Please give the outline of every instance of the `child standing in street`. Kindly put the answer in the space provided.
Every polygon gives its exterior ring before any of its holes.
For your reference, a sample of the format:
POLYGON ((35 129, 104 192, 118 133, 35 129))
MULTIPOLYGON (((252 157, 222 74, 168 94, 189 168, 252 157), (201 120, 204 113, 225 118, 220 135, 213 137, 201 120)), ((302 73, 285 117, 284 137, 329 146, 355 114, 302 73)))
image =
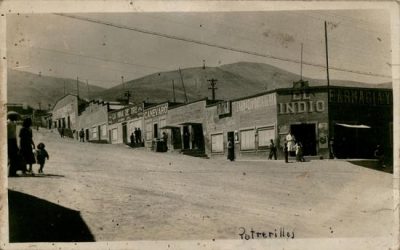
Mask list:
POLYGON ((38 164, 40 165, 39 171, 37 172, 42 173, 43 173, 43 170, 46 158, 49 160, 49 156, 46 150, 45 151, 45 147, 44 143, 39 143, 37 146, 36 155, 38 164))

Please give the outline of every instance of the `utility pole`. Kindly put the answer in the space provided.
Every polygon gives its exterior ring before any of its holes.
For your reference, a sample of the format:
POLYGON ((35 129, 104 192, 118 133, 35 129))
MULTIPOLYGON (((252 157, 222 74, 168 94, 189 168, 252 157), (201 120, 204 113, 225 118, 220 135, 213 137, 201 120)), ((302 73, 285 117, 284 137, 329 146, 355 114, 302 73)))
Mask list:
MULTIPOLYGON (((325 40, 326 56, 326 61, 327 77, 327 81, 328 91, 329 89, 330 84, 329 73, 329 62, 328 57, 329 59, 328 54, 328 45, 327 28, 327 23, 325 20, 325 40)), ((328 92, 329 94, 329 91, 328 92)))
POLYGON ((174 84, 174 80, 172 80, 172 84, 173 96, 173 102, 176 102, 175 89, 174 84))
POLYGON ((130 101, 131 94, 129 90, 128 89, 125 93, 125 97, 127 98, 127 105, 129 105, 129 101, 130 101))
POLYGON ((41 102, 38 102, 38 105, 40 111, 41 109, 41 102))
POLYGON ((327 89, 328 109, 328 123, 327 140, 329 153, 329 157, 331 160, 334 156, 332 152, 333 152, 332 146, 331 143, 331 126, 330 117, 331 119, 329 107, 330 97, 330 88, 329 69, 329 65, 328 48, 328 44, 327 27, 327 23, 325 20, 324 24, 325 32, 325 42, 326 56, 327 84, 327 89))
POLYGON ((183 79, 181 71, 181 70, 179 67, 179 72, 182 84, 185 97, 185 103, 189 102, 188 101, 188 100, 185 88, 183 79))
POLYGON ((303 43, 301 43, 301 56, 300 71, 300 80, 302 81, 303 80, 302 77, 302 73, 303 69, 302 71, 303 66, 302 68, 303 58, 303 43))
POLYGON ((76 82, 77 86, 77 96, 79 100, 79 79, 77 76, 77 84, 76 82))
POLYGON ((218 80, 213 78, 208 80, 206 80, 210 82, 211 86, 211 87, 207 88, 212 90, 212 100, 215 100, 215 90, 219 88, 216 88, 216 83, 218 80))
POLYGON ((122 85, 123 89, 123 95, 127 98, 126 103, 127 101, 127 105, 129 105, 129 101, 130 101, 131 94, 129 90, 125 91, 125 87, 124 76, 121 76, 122 85))
POLYGON ((89 87, 88 80, 86 80, 87 86, 87 97, 90 102, 90 92, 89 87))
POLYGON ((64 81, 64 97, 66 94, 66 84, 64 79, 63 83, 64 81))

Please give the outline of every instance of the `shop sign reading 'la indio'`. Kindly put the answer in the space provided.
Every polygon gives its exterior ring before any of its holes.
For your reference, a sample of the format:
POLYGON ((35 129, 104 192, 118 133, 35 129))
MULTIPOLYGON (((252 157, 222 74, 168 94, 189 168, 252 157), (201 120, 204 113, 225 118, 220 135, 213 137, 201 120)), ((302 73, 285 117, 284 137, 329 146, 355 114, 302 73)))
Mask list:
POLYGON ((298 114, 303 113, 324 112, 325 110, 325 101, 323 100, 315 100, 315 98, 311 99, 310 93, 302 92, 295 92, 291 95, 292 97, 290 102, 280 102, 277 107, 278 109, 278 114, 298 114))

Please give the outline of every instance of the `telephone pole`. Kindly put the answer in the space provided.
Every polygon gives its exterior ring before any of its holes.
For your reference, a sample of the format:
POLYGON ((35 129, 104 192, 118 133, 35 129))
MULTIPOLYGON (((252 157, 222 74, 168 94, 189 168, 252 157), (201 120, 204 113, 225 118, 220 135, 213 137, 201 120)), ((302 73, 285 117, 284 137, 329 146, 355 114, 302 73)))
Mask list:
POLYGON ((173 102, 176 102, 175 89, 174 84, 174 80, 172 80, 172 84, 173 96, 173 102))
POLYGON ((329 108, 330 96, 330 88, 329 69, 329 65, 328 48, 328 44, 327 27, 327 23, 325 20, 324 24, 325 32, 325 40, 326 58, 326 62, 327 82, 327 89, 328 109, 328 124, 327 139, 329 154, 329 158, 332 159, 334 158, 332 146, 331 141, 334 139, 330 137, 332 136, 331 130, 333 133, 333 128, 331 128, 331 120, 330 122, 331 117, 329 108))
POLYGON ((208 80, 206 80, 210 82, 211 86, 211 87, 207 88, 212 90, 212 100, 215 100, 215 90, 219 88, 216 87, 216 83, 218 80, 213 78, 208 80))
POLYGON ((77 76, 77 83, 76 81, 77 87, 77 96, 79 100, 79 79, 77 76))
POLYGON ((90 92, 89 87, 88 80, 86 80, 87 86, 87 97, 90 102, 90 92))
POLYGON ((183 79, 181 71, 181 70, 179 67, 179 72, 182 84, 185 97, 185 103, 189 102, 188 101, 188 100, 185 88, 183 79))

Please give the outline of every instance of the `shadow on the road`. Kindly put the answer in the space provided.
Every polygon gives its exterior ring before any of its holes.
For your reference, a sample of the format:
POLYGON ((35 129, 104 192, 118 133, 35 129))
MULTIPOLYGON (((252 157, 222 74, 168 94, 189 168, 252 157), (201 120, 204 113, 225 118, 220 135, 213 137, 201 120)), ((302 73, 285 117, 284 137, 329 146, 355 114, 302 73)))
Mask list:
POLYGON ((393 173, 393 167, 389 165, 388 165, 384 168, 378 165, 378 162, 375 160, 348 160, 349 163, 359 166, 371 169, 388 173, 393 173))
POLYGON ((24 174, 26 175, 10 176, 8 177, 19 177, 17 178, 22 177, 40 177, 55 178, 60 178, 65 177, 64 175, 50 174, 33 174, 35 175, 29 174, 24 174))
POLYGON ((10 242, 91 242, 95 241, 94 237, 80 215, 79 211, 72 210, 33 196, 12 190, 8 190, 9 208, 9 220, 10 242))

